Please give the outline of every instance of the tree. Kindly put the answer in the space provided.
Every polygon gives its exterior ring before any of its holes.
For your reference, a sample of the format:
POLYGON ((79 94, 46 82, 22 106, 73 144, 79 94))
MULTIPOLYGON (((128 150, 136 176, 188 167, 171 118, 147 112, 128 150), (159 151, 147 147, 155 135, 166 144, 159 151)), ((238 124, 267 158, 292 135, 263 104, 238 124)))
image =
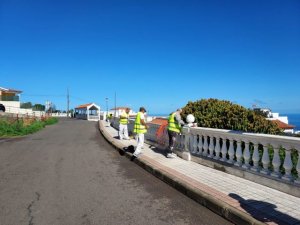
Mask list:
POLYGON ((183 115, 184 119, 188 114, 193 114, 199 126, 206 127, 222 129, 238 130, 241 131, 258 133, 277 134, 281 134, 282 132, 278 126, 265 118, 264 116, 258 114, 251 109, 247 109, 240 105, 231 103, 230 101, 214 99, 204 99, 193 102, 190 101, 183 109, 183 115))
POLYGON ((33 108, 32 107, 32 103, 30 102, 24 102, 26 103, 21 103, 21 104, 20 108, 29 109, 33 108))
POLYGON ((44 111, 45 109, 45 105, 39 104, 35 104, 32 108, 33 111, 44 111))

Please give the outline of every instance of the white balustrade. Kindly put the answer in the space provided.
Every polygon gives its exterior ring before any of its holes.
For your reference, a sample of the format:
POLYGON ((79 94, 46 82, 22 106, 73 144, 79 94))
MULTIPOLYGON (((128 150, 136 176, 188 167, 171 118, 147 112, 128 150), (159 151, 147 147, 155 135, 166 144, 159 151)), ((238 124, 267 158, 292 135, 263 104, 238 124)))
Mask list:
POLYGON ((263 167, 261 171, 260 172, 264 174, 269 174, 269 172, 270 172, 268 168, 269 168, 270 161, 268 147, 267 145, 263 145, 263 152, 262 161, 263 167))
POLYGON ((209 153, 208 157, 211 158, 213 158, 214 154, 213 156, 214 150, 214 140, 213 136, 210 137, 209 146, 209 153))
POLYGON ((249 160, 250 162, 250 155, 251 157, 249 147, 249 141, 245 141, 244 144, 245 142, 245 147, 243 155, 244 161, 244 163, 242 167, 245 169, 249 169, 250 167, 249 160))
POLYGON ((272 163, 273 167, 273 172, 271 174, 272 178, 273 177, 279 178, 280 177, 280 173, 279 171, 281 163, 280 160, 279 152, 279 148, 278 146, 274 146, 273 150, 273 152, 274 150, 272 163))
POLYGON ((217 136, 216 139, 216 143, 214 151, 215 151, 215 155, 214 159, 217 160, 221 159, 220 158, 220 150, 221 152, 220 145, 220 137, 217 136))
MULTIPOLYGON (((247 133, 228 130, 207 128, 198 127, 198 128, 182 128, 182 134, 177 136, 176 143, 176 149, 182 151, 189 151, 195 156, 211 158, 242 168, 245 170, 251 170, 257 174, 261 174, 294 183, 300 184, 300 156, 300 138, 274 135, 247 133), (297 163, 292 161, 292 150, 294 155, 297 159, 297 163), (284 167, 284 173, 280 169, 281 165, 284 167), (292 170, 298 172, 292 174, 292 170), (284 159, 280 156, 284 154, 284 159)), ((157 141, 156 132, 160 125, 150 123, 149 134, 146 134, 146 140, 157 141)), ((132 123, 129 127, 129 132, 133 129, 132 123)), ((163 134, 167 136, 167 131, 163 134)))
POLYGON ((235 153, 236 159, 236 161, 234 165, 239 166, 243 165, 242 164, 242 153, 241 142, 239 139, 237 142, 236 155, 235 153))
POLYGON ((200 133, 198 136, 198 155, 202 155, 202 151, 203 145, 202 136, 200 133))
POLYGON ((233 141, 234 143, 233 139, 229 139, 230 143, 229 150, 228 151, 229 159, 226 161, 231 164, 233 163, 233 161, 235 152, 234 151, 234 145, 233 141))
POLYGON ((222 158, 220 160, 224 162, 228 161, 227 160, 227 146, 225 137, 222 137, 222 148, 221 152, 222 154, 222 158))
POLYGON ((259 163, 260 158, 258 148, 258 143, 253 143, 254 145, 254 149, 252 157, 253 165, 251 169, 253 171, 258 172, 260 170, 259 163))
POLYGON ((208 139, 207 135, 204 135, 204 142, 202 155, 205 156, 207 156, 208 148, 208 140, 206 139, 208 139))
POLYGON ((300 173, 300 149, 298 149, 297 153, 298 151, 298 161, 296 166, 296 170, 298 174, 298 177, 295 181, 295 183, 300 184, 300 175, 299 177, 300 173))
POLYGON ((196 135, 192 135, 193 139, 192 142, 193 140, 193 146, 192 153, 196 153, 197 151, 197 142, 198 136, 196 135))
POLYGON ((291 172, 292 168, 293 164, 292 166, 291 154, 291 150, 289 149, 288 148, 285 152, 285 158, 283 166, 285 170, 285 173, 283 177, 281 178, 288 181, 290 181, 292 180, 291 172))

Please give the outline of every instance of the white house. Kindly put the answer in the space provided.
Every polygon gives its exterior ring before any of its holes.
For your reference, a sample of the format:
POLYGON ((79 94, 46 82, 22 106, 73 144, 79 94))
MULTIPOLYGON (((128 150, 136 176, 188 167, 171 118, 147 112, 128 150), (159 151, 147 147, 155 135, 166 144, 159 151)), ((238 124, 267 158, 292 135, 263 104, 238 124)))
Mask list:
POLYGON ((0 104, 1 104, 5 107, 5 111, 8 111, 8 109, 16 109, 16 110, 20 109, 20 95, 22 92, 23 91, 12 89, 11 89, 0 87, 0 104))
POLYGON ((294 130, 295 126, 289 124, 288 121, 288 117, 286 116, 280 116, 279 113, 275 113, 270 110, 271 109, 264 108, 260 108, 261 111, 267 114, 267 120, 269 120, 277 124, 279 128, 283 130, 286 133, 294 133, 294 130))
POLYGON ((81 119, 85 119, 91 121, 96 121, 100 120, 100 106, 99 106, 94 103, 89 103, 87 104, 80 105, 76 107, 75 108, 75 118, 81 119))

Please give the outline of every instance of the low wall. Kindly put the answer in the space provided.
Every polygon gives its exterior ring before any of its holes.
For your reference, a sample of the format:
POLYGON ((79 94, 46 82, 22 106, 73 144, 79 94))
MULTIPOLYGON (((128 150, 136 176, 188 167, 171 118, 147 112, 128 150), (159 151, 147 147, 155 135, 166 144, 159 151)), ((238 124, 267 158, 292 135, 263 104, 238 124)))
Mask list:
MULTIPOLYGON (((300 138, 282 136, 239 132, 231 130, 215 129, 199 127, 195 128, 183 127, 182 134, 178 136, 176 144, 176 150, 177 154, 185 159, 188 159, 203 165, 207 166, 259 183, 295 196, 300 197, 300 160, 299 156, 300 148, 300 138)), ((164 150, 167 146, 168 140, 167 130, 163 131, 161 136, 157 138, 157 131, 160 126, 156 124, 148 123, 149 127, 148 131, 145 135, 145 142, 156 145, 164 150)), ((119 118, 112 118, 112 126, 118 130, 119 125, 119 118)), ((128 126, 129 134, 133 133, 134 120, 130 120, 128 126)))

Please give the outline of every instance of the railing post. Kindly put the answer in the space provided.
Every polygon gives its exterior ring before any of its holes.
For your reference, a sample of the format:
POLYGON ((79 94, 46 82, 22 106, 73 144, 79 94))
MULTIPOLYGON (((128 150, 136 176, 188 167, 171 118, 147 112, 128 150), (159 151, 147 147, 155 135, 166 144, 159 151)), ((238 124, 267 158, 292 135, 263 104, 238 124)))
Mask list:
POLYGON ((210 138, 209 147, 209 153, 208 157, 211 158, 213 158, 214 146, 214 138, 211 134, 210 138))
POLYGON ((221 151, 220 146, 220 137, 218 136, 216 136, 216 143, 215 148, 214 152, 215 150, 215 155, 214 159, 217 160, 221 159, 220 158, 220 149, 221 151))
POLYGON ((260 169, 258 163, 259 165, 259 158, 260 160, 259 156, 258 147, 258 143, 253 143, 254 145, 254 149, 252 157, 253 165, 251 168, 252 171, 258 172, 260 169))
POLYGON ((180 143, 180 147, 183 151, 184 150, 184 146, 185 138, 186 138, 185 134, 182 134, 181 137, 180 143))
POLYGON ((200 133, 198 136, 199 140, 198 141, 198 155, 202 155, 203 142, 202 141, 202 136, 200 133))
POLYGON ((221 152, 222 154, 222 158, 219 160, 225 162, 227 161, 227 150, 226 139, 223 135, 222 140, 222 148, 221 152))
POLYGON ((267 175, 270 173, 269 169, 270 159, 268 150, 268 146, 269 145, 265 144, 263 146, 263 152, 262 161, 263 167, 261 171, 260 172, 267 175))
POLYGON ((241 144, 241 140, 237 140, 237 145, 236 152, 235 157, 236 155, 236 163, 235 161, 234 165, 239 166, 243 165, 242 164, 242 160, 241 162, 242 156, 242 151, 241 144))
POLYGON ((228 163, 232 164, 234 161, 233 162, 235 152, 234 149, 233 141, 234 143, 233 139, 229 139, 230 143, 228 154, 229 154, 229 159, 227 160, 227 164, 228 163))
POLYGON ((300 149, 297 150, 298 154, 298 161, 296 167, 298 177, 294 182, 298 184, 300 184, 300 149))
POLYGON ((251 155, 250 154, 249 146, 249 142, 250 141, 246 140, 243 142, 245 143, 245 147, 243 155, 244 161, 244 165, 243 163, 242 168, 247 169, 251 168, 250 167, 250 164, 249 163, 251 155))
POLYGON ((204 142, 202 155, 205 156, 207 156, 208 146, 207 135, 204 135, 204 142))
POLYGON ((279 146, 273 146, 273 152, 274 150, 272 162, 273 168, 273 172, 271 174, 272 177, 280 178, 281 176, 280 171, 279 173, 279 169, 281 164, 279 153, 279 146))
POLYGON ((197 152, 197 136, 195 133, 193 136, 193 147, 192 152, 195 153, 197 152))
POLYGON ((292 177, 291 172, 292 168, 293 164, 292 166, 291 154, 291 150, 287 148, 285 148, 285 157, 283 166, 285 170, 285 175, 283 176, 282 177, 283 180, 292 181, 292 177))
POLYGON ((190 148, 192 145, 191 141, 190 143, 191 139, 190 128, 188 128, 186 134, 185 132, 184 150, 182 154, 182 158, 188 161, 192 160, 191 159, 190 148))

